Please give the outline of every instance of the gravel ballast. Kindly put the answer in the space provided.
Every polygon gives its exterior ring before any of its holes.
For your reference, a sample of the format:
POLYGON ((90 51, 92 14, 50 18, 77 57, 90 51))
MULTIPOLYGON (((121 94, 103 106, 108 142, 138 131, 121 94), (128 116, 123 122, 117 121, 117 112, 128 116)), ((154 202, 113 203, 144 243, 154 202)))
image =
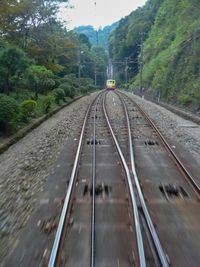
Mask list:
POLYGON ((0 241, 0 259, 3 257, 7 249, 7 247, 19 230, 24 227, 33 209, 34 209, 35 197, 38 192, 43 190, 43 186, 46 179, 53 167, 54 163, 61 152, 68 139, 73 138, 78 138, 82 126, 84 115, 89 103, 96 96, 96 92, 92 95, 83 97, 60 111, 31 132, 15 144, 10 147, 7 151, 0 155, 0 241))
POLYGON ((129 93, 125 93, 129 96, 138 104, 139 104, 155 123, 164 135, 166 137, 173 142, 173 141, 179 144, 192 154, 196 160, 196 161, 200 167, 200 126, 197 124, 181 117, 162 107, 133 94, 129 93))
POLYGON ((116 135, 117 136, 122 138, 122 130, 125 124, 124 123, 125 120, 124 115, 124 110, 123 110, 121 102, 119 98, 116 94, 114 94, 111 92, 109 92, 106 98, 106 106, 109 117, 110 118, 113 129, 116 135))

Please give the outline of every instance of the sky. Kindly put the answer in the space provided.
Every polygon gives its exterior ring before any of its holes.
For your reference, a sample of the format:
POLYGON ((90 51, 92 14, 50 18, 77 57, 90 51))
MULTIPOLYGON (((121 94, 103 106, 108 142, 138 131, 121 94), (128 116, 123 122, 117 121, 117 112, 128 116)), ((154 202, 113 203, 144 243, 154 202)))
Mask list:
POLYGON ((75 8, 64 8, 64 6, 61 6, 60 13, 61 18, 67 21, 67 28, 72 29, 75 27, 82 25, 91 25, 96 28, 103 27, 119 20, 123 17, 129 14, 138 7, 143 5, 147 0, 69 0, 69 4, 75 8), (96 1, 96 6, 95 4, 96 1))

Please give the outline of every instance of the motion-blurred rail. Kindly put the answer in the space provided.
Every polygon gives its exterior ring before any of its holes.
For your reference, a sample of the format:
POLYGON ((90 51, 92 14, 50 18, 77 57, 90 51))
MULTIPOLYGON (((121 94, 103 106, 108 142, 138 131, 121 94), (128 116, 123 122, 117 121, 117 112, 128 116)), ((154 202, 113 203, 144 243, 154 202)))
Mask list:
POLYGON ((166 245, 160 240, 160 235, 151 216, 151 208, 146 202, 146 197, 143 192, 136 168, 136 163, 134 146, 133 141, 133 131, 129 114, 129 108, 127 103, 131 101, 143 117, 148 124, 155 132, 157 136, 175 164, 181 174, 187 181, 199 199, 199 187, 195 180, 181 162, 156 126, 140 106, 131 100, 121 92, 114 94, 118 98, 121 103, 125 125, 123 130, 126 134, 125 138, 127 143, 124 149, 115 130, 115 120, 111 120, 107 105, 107 101, 108 95, 113 93, 101 92, 89 106, 84 119, 73 167, 66 195, 49 261, 49 267, 60 266, 89 266, 93 267, 102 265, 107 266, 136 266, 140 267, 151 266, 158 266, 169 267, 171 259, 166 252, 166 245), (127 146, 129 150, 124 150, 127 146))

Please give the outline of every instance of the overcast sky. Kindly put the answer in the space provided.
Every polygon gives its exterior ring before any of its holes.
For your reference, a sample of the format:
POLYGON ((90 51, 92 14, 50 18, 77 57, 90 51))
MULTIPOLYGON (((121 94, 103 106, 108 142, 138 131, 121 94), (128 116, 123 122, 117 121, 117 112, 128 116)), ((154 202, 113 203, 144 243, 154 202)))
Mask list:
POLYGON ((72 29, 77 26, 84 25, 91 25, 97 28, 101 26, 103 27, 117 21, 121 18, 127 15, 138 7, 143 5, 147 1, 145 0, 88 0, 69 0, 70 4, 75 7, 71 9, 66 9, 61 6, 61 18, 68 22, 68 28, 72 29), (95 6, 95 1, 96 3, 96 9, 95 6))

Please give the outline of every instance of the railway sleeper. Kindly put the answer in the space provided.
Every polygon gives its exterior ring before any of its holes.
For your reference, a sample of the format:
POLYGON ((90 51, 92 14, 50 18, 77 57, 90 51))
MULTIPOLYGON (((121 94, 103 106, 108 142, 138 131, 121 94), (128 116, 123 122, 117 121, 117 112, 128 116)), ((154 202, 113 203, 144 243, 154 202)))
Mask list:
POLYGON ((157 141, 150 139, 145 141, 145 145, 154 146, 155 145, 159 145, 159 143, 157 141))
POLYGON ((183 187, 181 186, 174 185, 170 184, 164 185, 163 184, 159 186, 159 189, 164 196, 168 199, 183 198, 188 198, 189 196, 189 195, 183 187))
MULTIPOLYGON (((88 140, 87 141, 87 145, 94 145, 94 140, 92 139, 88 140)), ((101 145, 101 140, 99 140, 95 139, 95 145, 101 145)))
MULTIPOLYGON (((104 183, 100 184, 97 184, 95 187, 95 196, 102 197, 104 197, 107 196, 107 198, 112 190, 112 187, 106 184, 102 184, 104 183)), ((87 183, 84 187, 83 192, 83 196, 87 196, 89 193, 92 198, 93 192, 93 190, 92 185, 90 188, 88 184, 87 183)))

